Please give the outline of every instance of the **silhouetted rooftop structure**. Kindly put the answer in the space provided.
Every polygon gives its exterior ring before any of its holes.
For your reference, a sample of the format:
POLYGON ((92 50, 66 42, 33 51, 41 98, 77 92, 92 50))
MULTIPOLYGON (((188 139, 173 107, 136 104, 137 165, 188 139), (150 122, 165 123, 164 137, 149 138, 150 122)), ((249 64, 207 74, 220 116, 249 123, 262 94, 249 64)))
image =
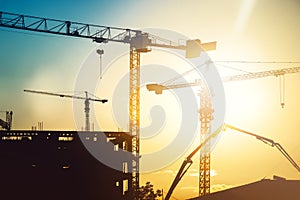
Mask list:
POLYGON ((291 200, 300 199, 300 180, 287 180, 278 176, 274 176, 274 180, 268 179, 263 179, 259 181, 248 184, 233 188, 213 193, 200 197, 193 198, 189 200, 291 200))

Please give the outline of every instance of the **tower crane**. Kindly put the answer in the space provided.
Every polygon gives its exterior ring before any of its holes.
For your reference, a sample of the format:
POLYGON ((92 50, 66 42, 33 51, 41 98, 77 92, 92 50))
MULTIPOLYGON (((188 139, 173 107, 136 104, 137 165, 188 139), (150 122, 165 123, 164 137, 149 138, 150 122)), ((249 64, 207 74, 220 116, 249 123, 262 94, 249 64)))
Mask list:
POLYGON ((105 103, 108 101, 107 99, 91 98, 88 96, 88 92, 86 90, 85 93, 85 97, 70 95, 58 93, 54 93, 42 91, 30 90, 26 90, 25 88, 24 92, 28 92, 32 93, 41 94, 49 95, 61 97, 72 98, 77 99, 84 100, 84 104, 85 120, 85 131, 90 131, 90 126, 89 113, 90 109, 89 104, 90 106, 90 101, 93 101, 105 103))
POLYGON ((173 49, 184 50, 187 58, 191 58, 199 56, 202 51, 216 50, 216 42, 202 43, 199 39, 193 40, 187 40, 185 45, 163 38, 138 30, 123 28, 103 26, 76 22, 52 19, 25 15, 16 14, 0 11, 0 27, 10 28, 31 31, 73 37, 90 39, 97 43, 115 42, 129 44, 130 48, 130 61, 129 68, 130 72, 129 77, 129 132, 133 138, 132 141, 132 153, 135 158, 131 163, 132 177, 132 184, 134 196, 134 199, 138 199, 139 185, 139 163, 140 141, 140 54, 149 52, 151 51, 150 47, 169 48, 173 49))
POLYGON ((227 128, 252 136, 253 136, 257 139, 271 146, 272 147, 276 147, 293 166, 300 174, 300 168, 299 166, 286 151, 280 144, 271 139, 252 133, 236 127, 227 124, 223 124, 223 125, 201 142, 199 146, 194 149, 187 157, 183 162, 174 179, 169 190, 168 191, 165 200, 169 200, 174 190, 179 182, 188 170, 191 165, 192 165, 193 161, 192 162, 192 157, 207 144, 210 140, 218 135, 222 130, 223 128, 224 132, 227 128))
MULTIPOLYGON (((289 68, 285 68, 274 70, 263 71, 237 75, 221 77, 223 82, 238 81, 245 80, 254 79, 272 76, 278 77, 283 76, 287 74, 298 73, 300 72, 300 67, 293 67, 289 68)), ((202 80, 198 79, 193 82, 188 83, 170 84, 158 84, 156 83, 147 85, 147 89, 150 91, 154 91, 157 94, 162 94, 163 89, 164 90, 180 88, 196 86, 200 86, 201 81, 202 80)))
MULTIPOLYGON (((207 87, 205 85, 201 79, 198 79, 193 82, 178 84, 159 84, 155 83, 151 84, 147 84, 146 86, 149 91, 153 91, 157 94, 162 94, 163 90, 166 90, 180 88, 196 86, 200 86, 200 111, 199 116, 201 124, 200 135, 200 141, 203 141, 206 135, 209 131, 210 123, 212 119, 213 113, 212 98, 207 87)), ((199 197, 210 193, 210 161, 209 142, 206 142, 200 153, 199 176, 199 197)), ((284 76, 285 74, 300 73, 300 67, 293 67, 291 68, 285 68, 274 70, 263 71, 245 74, 222 77, 222 82, 237 81, 246 80, 267 77, 271 76, 280 77, 284 76)), ((281 106, 284 106, 284 102, 281 100, 281 106)))
POLYGON ((13 112, 11 111, 0 111, 0 112, 5 113, 6 113, 6 121, 5 121, 1 119, 0 120, 0 126, 4 129, 9 131, 11 129, 12 123, 12 118, 13 112))

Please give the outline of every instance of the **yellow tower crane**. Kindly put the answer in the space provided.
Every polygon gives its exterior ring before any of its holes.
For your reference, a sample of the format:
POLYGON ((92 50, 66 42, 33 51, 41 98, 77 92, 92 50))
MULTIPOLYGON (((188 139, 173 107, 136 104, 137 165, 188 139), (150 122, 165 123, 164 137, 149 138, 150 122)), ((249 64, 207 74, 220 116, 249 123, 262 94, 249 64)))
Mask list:
MULTIPOLYGON (((162 94, 163 90, 166 90, 180 88, 196 86, 200 86, 200 109, 199 117, 201 125, 200 134, 200 142, 202 143, 205 139, 210 130, 210 123, 213 116, 213 112, 212 97, 207 87, 200 78, 190 83, 174 84, 159 84, 155 83, 146 85, 146 86, 149 91, 153 91, 157 94, 162 94)), ((209 141, 206 141, 200 152, 199 177, 199 197, 210 193, 210 153, 209 149, 210 145, 209 141)), ((283 80, 282 78, 285 74, 300 73, 300 67, 292 67, 290 68, 285 68, 274 70, 265 71, 243 74, 231 76, 222 77, 222 82, 237 81, 254 79, 266 77, 273 76, 281 78, 281 82, 283 80)), ((285 101, 281 101, 281 106, 284 107, 284 102, 285 101)), ((282 100, 282 95, 280 99, 282 100)))
POLYGON ((191 58, 199 56, 201 51, 216 50, 216 42, 202 43, 199 39, 186 41, 185 45, 182 45, 176 42, 147 33, 140 30, 136 30, 125 28, 112 27, 68 21, 32 16, 16 14, 0 11, 0 27, 10 28, 38 32, 73 37, 90 39, 97 43, 115 42, 129 44, 130 46, 130 61, 129 68, 130 72, 129 81, 129 132, 132 137, 132 154, 136 157, 132 161, 131 167, 132 171, 132 183, 134 199, 138 199, 139 187, 139 163, 140 141, 140 53, 146 53, 151 51, 150 47, 168 48, 182 50, 186 52, 186 57, 191 58))

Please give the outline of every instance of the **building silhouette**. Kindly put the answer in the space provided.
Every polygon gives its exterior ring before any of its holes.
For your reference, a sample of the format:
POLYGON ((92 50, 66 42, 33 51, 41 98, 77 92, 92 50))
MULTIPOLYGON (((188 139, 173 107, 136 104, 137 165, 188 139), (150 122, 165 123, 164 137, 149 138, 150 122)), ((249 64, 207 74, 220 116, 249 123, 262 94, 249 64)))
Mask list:
POLYGON ((69 131, 35 131, 0 131, 0 157, 1 161, 0 166, 1 177, 0 186, 0 199, 13 200, 27 199, 34 200, 69 200, 122 199, 132 199, 132 175, 130 172, 130 157, 119 157, 117 151, 130 151, 132 148, 132 137, 124 132, 83 132, 69 131), (109 159, 114 160, 117 165, 120 165, 121 171, 107 166, 96 159, 87 149, 84 143, 97 146, 103 145, 111 143, 111 148, 99 153, 110 155, 109 159))

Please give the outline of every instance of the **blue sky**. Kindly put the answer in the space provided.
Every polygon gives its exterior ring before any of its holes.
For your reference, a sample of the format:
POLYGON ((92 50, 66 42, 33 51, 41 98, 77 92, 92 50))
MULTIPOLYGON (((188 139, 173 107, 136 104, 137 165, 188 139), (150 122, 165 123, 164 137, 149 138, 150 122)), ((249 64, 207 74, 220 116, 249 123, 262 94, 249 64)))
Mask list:
POLYGON ((63 18, 67 20, 91 20, 90 24, 91 23, 98 22, 105 22, 108 18, 113 19, 112 10, 118 10, 121 8, 126 8, 126 5, 131 5, 122 1, 118 1, 114 0, 110 1, 100 1, 94 0, 84 1, 80 0, 76 1, 68 0, 61 1, 57 0, 42 0, 44 1, 34 0, 23 1, 21 0, 13 0, 11 1, 1 1, 0 5, 2 9, 8 12, 23 13, 29 15, 43 16, 50 18, 63 18))

